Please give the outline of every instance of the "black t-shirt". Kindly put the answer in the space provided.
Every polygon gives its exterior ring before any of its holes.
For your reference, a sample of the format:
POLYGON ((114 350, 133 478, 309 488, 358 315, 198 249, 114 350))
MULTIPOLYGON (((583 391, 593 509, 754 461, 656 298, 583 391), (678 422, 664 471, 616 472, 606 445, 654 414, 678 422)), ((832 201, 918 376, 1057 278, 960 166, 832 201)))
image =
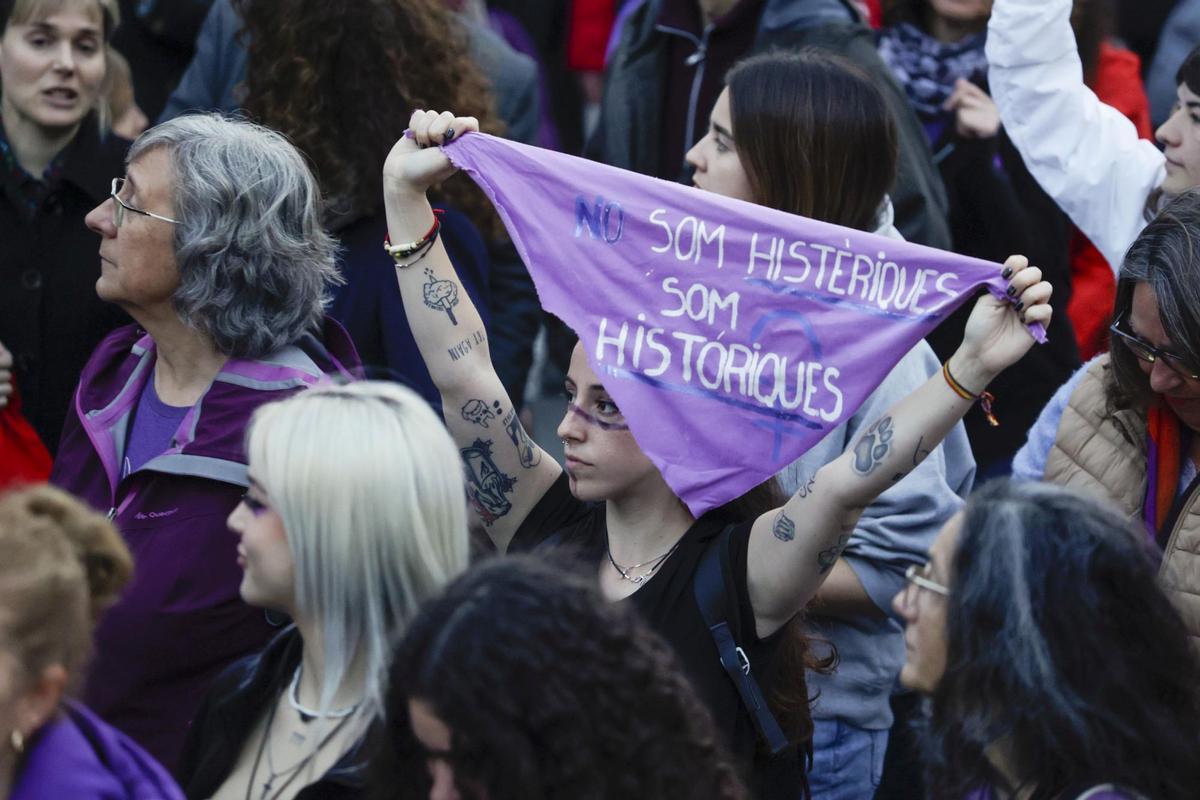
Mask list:
MULTIPOLYGON (((758 754, 756 729, 732 681, 722 668, 715 643, 695 600, 693 580, 705 548, 725 529, 724 523, 705 517, 695 522, 686 532, 678 548, 634 594, 619 602, 631 603, 645 622, 672 646, 687 675, 712 714, 736 759, 743 765, 754 763, 747 777, 756 798, 799 797, 801 781, 798 751, 770 760, 758 754)), ((549 548, 570 550, 593 578, 606 555, 607 533, 604 503, 584 503, 571 494, 565 472, 548 490, 520 526, 509 545, 509 552, 517 553, 549 548)), ((736 597, 730 596, 726 605, 737 618, 728 620, 739 644, 750 660, 754 674, 765 696, 770 697, 776 674, 776 660, 786 628, 759 640, 747 585, 747 550, 752 521, 735 525, 729 550, 736 597)))

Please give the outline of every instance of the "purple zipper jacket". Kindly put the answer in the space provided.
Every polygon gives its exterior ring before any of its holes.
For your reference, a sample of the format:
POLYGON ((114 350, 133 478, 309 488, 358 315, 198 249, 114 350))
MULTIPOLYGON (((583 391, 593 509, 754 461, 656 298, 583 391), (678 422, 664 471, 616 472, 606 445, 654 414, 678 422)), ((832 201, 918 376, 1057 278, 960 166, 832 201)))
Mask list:
POLYGON ((183 800, 184 795, 169 774, 133 741, 102 721, 82 706, 68 701, 59 716, 38 732, 19 765, 10 800, 45 800, 49 798, 70 798, 74 800, 183 800))
POLYGON ((168 449, 122 479, 121 473, 128 428, 142 391, 153 372, 156 354, 154 340, 134 325, 122 327, 102 340, 85 367, 64 430, 50 481, 110 514, 135 558, 135 576, 116 605, 107 611, 96 630, 95 651, 83 698, 96 713, 134 739, 171 770, 175 765, 189 724, 213 678, 230 663, 262 648, 275 631, 262 610, 249 607, 238 596, 242 572, 236 562, 236 540, 225 521, 248 486, 243 437, 252 413, 259 406, 338 376, 350 378, 359 365, 355 349, 341 326, 327 318, 323 345, 313 336, 259 360, 229 359, 199 402, 183 418, 168 449))

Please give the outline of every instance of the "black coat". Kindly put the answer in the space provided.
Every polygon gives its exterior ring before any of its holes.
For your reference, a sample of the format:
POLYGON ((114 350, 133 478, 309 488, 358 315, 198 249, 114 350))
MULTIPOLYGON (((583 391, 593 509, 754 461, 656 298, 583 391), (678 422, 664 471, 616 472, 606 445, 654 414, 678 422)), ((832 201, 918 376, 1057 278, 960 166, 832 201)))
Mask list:
MULTIPOLYGON (((189 800, 198 800, 211 797, 233 770, 250 734, 257 722, 288 686, 302 656, 302 638, 293 626, 276 636, 261 653, 235 662, 217 677, 191 726, 176 776, 189 800)), ((304 787, 296 796, 296 800, 357 800, 365 796, 366 763, 363 757, 364 744, 359 742, 316 782, 304 787)))
POLYGON ((79 132, 63 154, 63 172, 37 207, 28 210, 17 188, 17 182, 0 157, 0 341, 14 356, 14 374, 22 396, 24 414, 53 454, 81 371, 94 348, 107 333, 130 320, 120 309, 99 299, 94 288, 100 274, 99 237, 85 226, 84 217, 108 196, 112 178, 122 176, 129 142, 112 135, 100 137, 94 116, 84 119, 79 132))

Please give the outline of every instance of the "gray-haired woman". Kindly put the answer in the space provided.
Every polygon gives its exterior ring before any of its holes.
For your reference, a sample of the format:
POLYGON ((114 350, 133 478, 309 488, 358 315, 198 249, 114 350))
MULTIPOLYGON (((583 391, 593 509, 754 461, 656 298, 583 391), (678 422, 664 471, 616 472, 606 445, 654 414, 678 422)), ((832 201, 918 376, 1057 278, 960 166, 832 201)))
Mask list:
POLYGON ((113 180, 111 197, 87 215, 88 226, 101 235, 98 296, 125 309, 137 321, 103 339, 84 369, 65 428, 52 480, 104 510, 116 521, 138 564, 133 582, 97 630, 97 650, 85 693, 90 706, 172 767, 189 723, 212 677, 230 662, 260 648, 272 634, 268 619, 239 600, 235 542, 224 521, 248 486, 243 445, 245 427, 255 408, 358 365, 346 333, 323 316, 328 286, 335 280, 334 244, 321 228, 318 189, 300 154, 282 136, 247 122, 201 115, 180 118, 146 131, 131 147, 125 176, 113 180))

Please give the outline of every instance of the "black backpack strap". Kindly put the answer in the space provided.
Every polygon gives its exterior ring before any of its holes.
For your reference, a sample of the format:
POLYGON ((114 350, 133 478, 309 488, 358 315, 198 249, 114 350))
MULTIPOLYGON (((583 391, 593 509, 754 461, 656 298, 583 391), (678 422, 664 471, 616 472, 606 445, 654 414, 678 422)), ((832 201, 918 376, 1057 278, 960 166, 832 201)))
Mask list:
POLYGON ((749 712, 759 736, 767 745, 772 756, 777 755, 787 749, 788 741, 768 705, 757 682, 752 674, 750 661, 742 648, 738 646, 731 626, 727 598, 726 566, 729 562, 728 553, 733 526, 728 526, 712 540, 701 557, 693 582, 694 593, 702 616, 714 640, 722 667, 736 686, 744 707, 749 712))

